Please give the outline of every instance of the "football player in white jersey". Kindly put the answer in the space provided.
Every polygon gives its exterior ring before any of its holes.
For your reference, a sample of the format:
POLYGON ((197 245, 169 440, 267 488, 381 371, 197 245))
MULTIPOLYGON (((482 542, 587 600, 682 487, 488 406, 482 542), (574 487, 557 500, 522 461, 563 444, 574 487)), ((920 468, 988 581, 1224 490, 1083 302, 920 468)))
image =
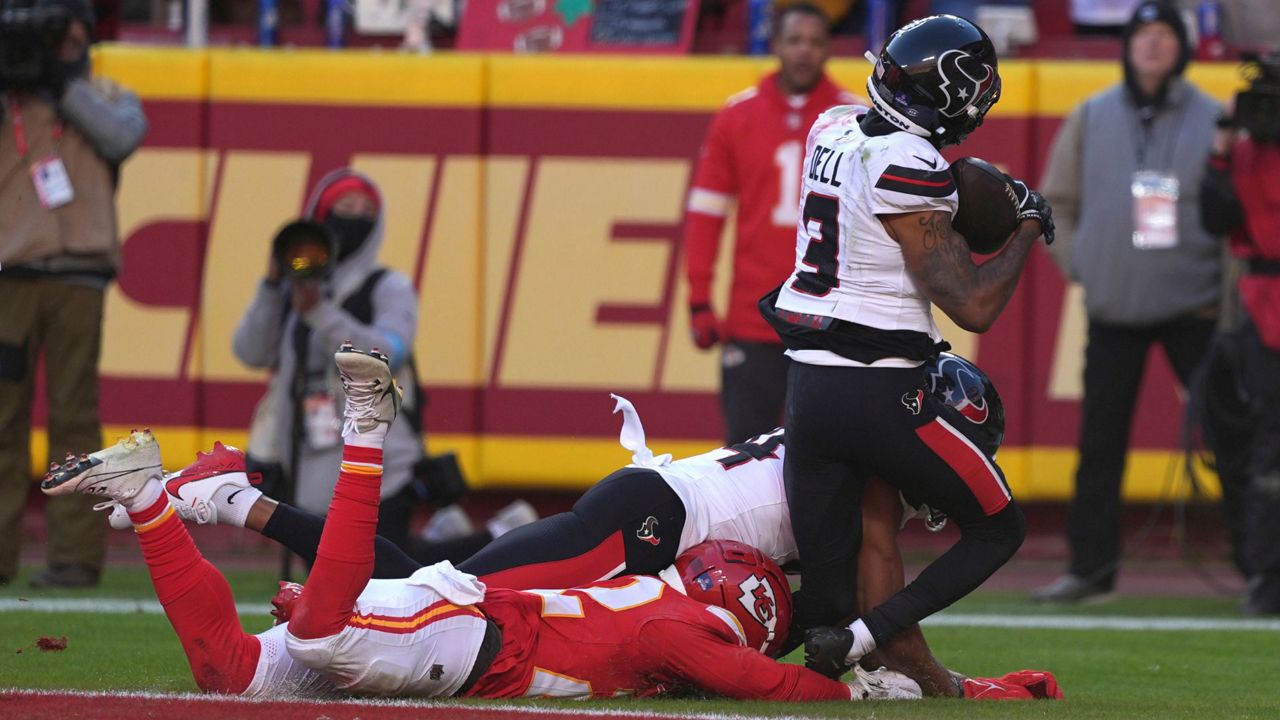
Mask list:
POLYGON ((916 21, 896 31, 883 46, 867 85, 873 108, 837 107, 822 114, 809 133, 802 185, 795 270, 779 289, 761 299, 760 310, 780 334, 793 361, 788 378, 786 487, 797 548, 804 561, 796 624, 805 629, 807 665, 835 677, 867 652, 972 591, 1012 556, 1024 539, 1024 521, 998 466, 941 412, 942 403, 928 394, 925 364, 946 347, 931 315, 931 302, 964 329, 981 333, 991 326, 1011 296, 1035 240, 1052 241, 1051 211, 1042 198, 1019 181, 1009 181, 1019 200, 1019 225, 1001 252, 979 266, 973 262, 967 242, 951 226, 959 199, 941 147, 958 144, 977 127, 1001 95, 996 53, 984 31, 965 19, 941 14, 916 21), (844 627, 858 615, 857 563, 861 532, 860 498, 869 477, 882 478, 912 498, 946 514, 961 529, 961 539, 901 591, 844 627))

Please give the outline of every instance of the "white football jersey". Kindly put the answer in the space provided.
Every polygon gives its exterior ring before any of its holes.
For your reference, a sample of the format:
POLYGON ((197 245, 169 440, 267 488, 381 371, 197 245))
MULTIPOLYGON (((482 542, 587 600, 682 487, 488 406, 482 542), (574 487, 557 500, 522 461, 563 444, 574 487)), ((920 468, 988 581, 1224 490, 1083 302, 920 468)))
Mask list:
POLYGON ((858 106, 840 106, 824 112, 813 125, 807 139, 797 234, 795 270, 783 286, 775 307, 781 310, 835 318, 876 329, 913 331, 926 334, 935 342, 942 340, 930 311, 930 304, 906 270, 901 249, 876 216, 927 211, 956 212, 958 199, 948 164, 928 140, 902 131, 874 137, 864 134, 857 121, 868 110, 858 106))
POLYGON ((679 497, 685 507, 686 517, 676 555, 707 540, 734 540, 756 547, 780 565, 795 559, 797 554, 783 482, 783 432, 781 428, 731 448, 720 448, 700 455, 673 461, 670 454, 655 456, 647 446, 643 426, 633 405, 623 397, 612 395, 616 402, 615 412, 624 413, 619 444, 634 453, 632 466, 656 471, 679 497))
POLYGON ((661 475, 685 505, 686 518, 677 553, 709 540, 734 540, 756 547, 780 565, 796 559, 797 551, 790 520, 783 479, 784 446, 782 428, 737 446, 719 449, 652 468, 661 475))
POLYGON ((485 586, 473 576, 458 571, 446 561, 421 568, 407 579, 371 579, 359 597, 348 624, 335 636, 304 640, 288 633, 284 636, 288 653, 296 662, 310 668, 344 692, 366 695, 436 697, 451 696, 460 689, 474 666, 488 621, 475 604, 484 599, 485 586))

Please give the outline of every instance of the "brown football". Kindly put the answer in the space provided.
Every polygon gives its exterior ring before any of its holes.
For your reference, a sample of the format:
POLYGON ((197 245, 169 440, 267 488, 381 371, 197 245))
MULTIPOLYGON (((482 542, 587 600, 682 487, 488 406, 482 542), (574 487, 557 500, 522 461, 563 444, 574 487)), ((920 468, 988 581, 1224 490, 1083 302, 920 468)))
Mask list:
POLYGON ((1000 250, 1017 227, 1017 198, 1005 175, 990 163, 975 157, 964 157, 951 164, 950 170, 958 192, 959 207, 953 218, 953 228, 965 238, 974 253, 989 254, 1000 250))

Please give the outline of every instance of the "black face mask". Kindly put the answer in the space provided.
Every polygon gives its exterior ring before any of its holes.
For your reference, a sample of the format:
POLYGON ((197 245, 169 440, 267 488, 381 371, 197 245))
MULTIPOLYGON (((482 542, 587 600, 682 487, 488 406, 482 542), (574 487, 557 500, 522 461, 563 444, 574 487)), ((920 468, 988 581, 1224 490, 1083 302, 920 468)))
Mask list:
POLYGON ((344 217, 331 212, 325 219, 323 225, 333 233, 338 240, 338 249, 337 260, 340 262, 356 252, 368 238, 375 224, 375 220, 365 217, 344 217))
POLYGON ((72 62, 57 60, 52 63, 49 71, 56 87, 64 89, 66 85, 77 78, 86 77, 90 69, 90 61, 87 53, 72 62))

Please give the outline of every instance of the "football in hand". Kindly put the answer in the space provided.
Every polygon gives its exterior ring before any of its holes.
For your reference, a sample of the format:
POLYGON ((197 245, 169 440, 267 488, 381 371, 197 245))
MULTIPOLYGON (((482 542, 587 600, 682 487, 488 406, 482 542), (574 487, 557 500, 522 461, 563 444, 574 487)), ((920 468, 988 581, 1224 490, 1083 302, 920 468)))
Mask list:
POLYGON ((950 171, 957 189, 959 207, 953 218, 953 228, 963 236, 974 253, 991 254, 1001 249, 1017 227, 1017 198, 1005 175, 992 164, 975 157, 964 157, 951 164, 950 171))

